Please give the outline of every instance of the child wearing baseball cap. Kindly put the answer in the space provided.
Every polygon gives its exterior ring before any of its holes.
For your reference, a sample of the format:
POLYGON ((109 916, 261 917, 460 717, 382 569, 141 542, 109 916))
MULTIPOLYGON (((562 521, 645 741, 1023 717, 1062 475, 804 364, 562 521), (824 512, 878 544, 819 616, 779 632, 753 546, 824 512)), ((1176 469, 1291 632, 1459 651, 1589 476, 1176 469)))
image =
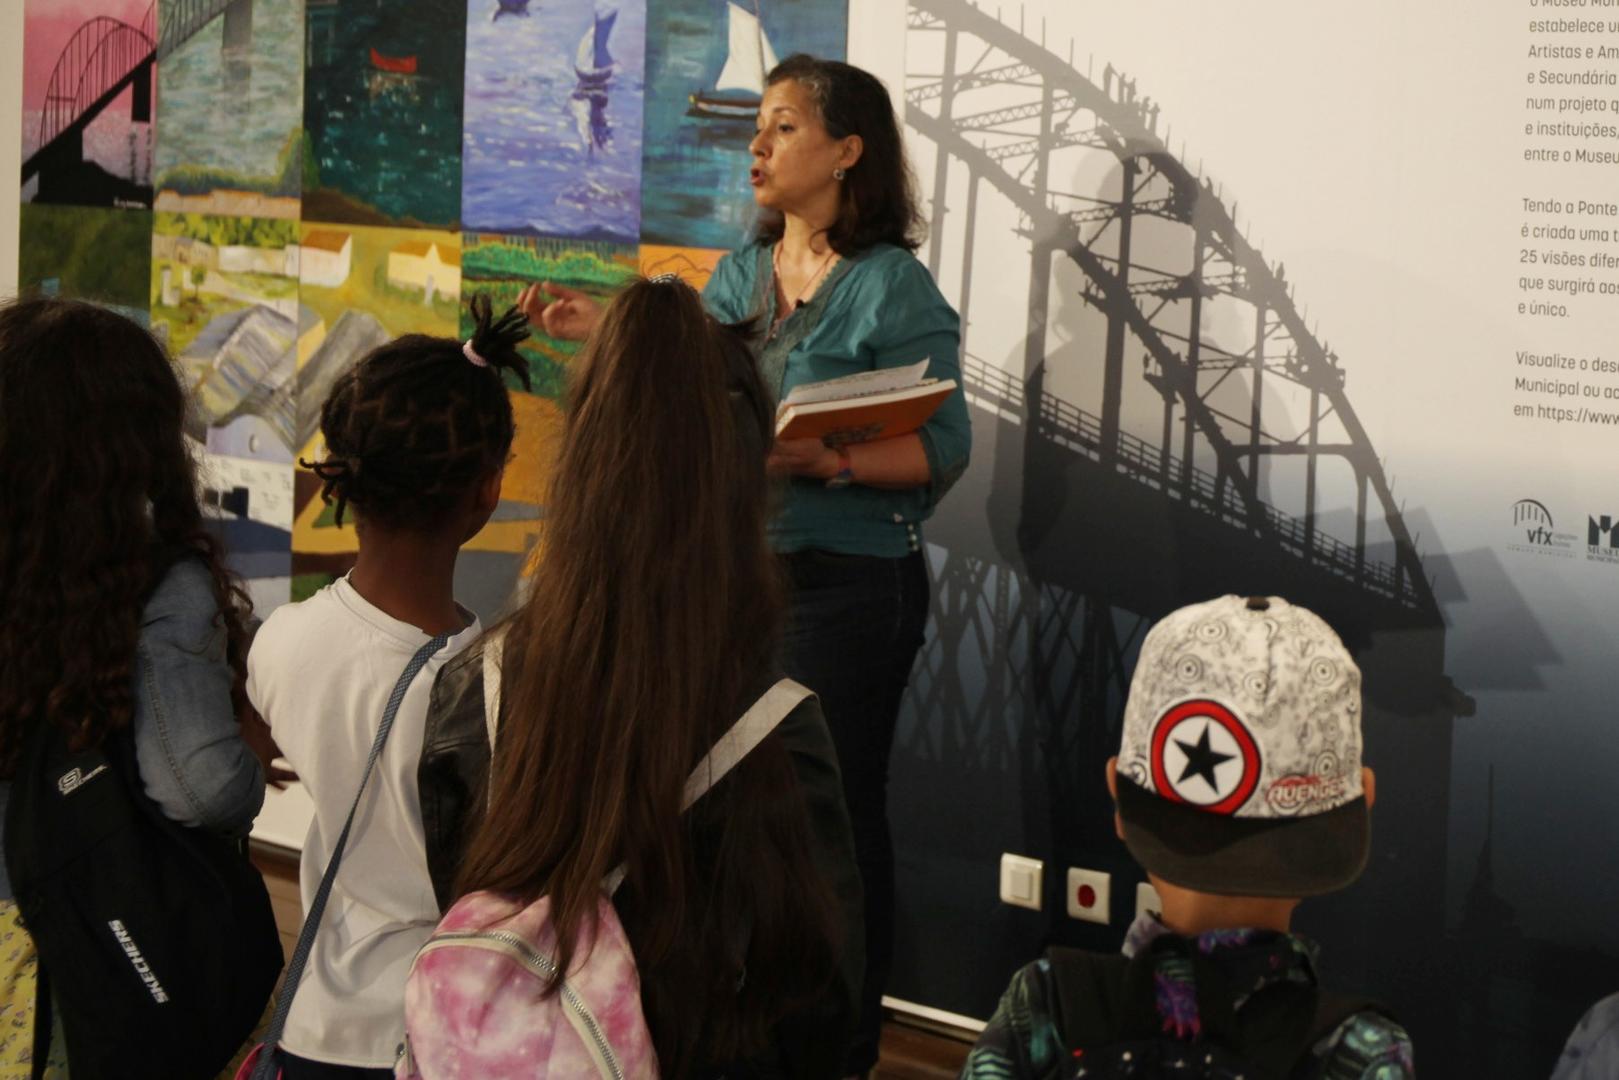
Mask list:
POLYGON ((1372 1002, 1328 994, 1318 983, 1316 945, 1290 932, 1292 913, 1301 900, 1351 885, 1366 865, 1375 778, 1361 763, 1360 672, 1337 636, 1320 617, 1278 598, 1228 596, 1175 611, 1156 624, 1143 643, 1126 706, 1119 755, 1106 763, 1119 834, 1160 895, 1163 912, 1143 914, 1130 929, 1120 956, 1057 948, 1017 973, 962 1071, 964 1078, 1155 1076, 1307 1077, 1400 1080, 1414 1075, 1410 1040, 1402 1027, 1372 1002))

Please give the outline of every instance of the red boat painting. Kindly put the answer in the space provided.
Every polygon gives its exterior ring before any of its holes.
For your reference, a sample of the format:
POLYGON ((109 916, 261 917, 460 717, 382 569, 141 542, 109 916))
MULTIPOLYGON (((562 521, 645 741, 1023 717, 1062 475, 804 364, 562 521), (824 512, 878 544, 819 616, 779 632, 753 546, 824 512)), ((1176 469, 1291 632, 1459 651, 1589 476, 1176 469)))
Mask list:
POLYGON ((374 47, 370 47, 370 59, 372 64, 377 70, 390 73, 412 75, 417 73, 417 56, 395 57, 387 56, 381 53, 374 47))

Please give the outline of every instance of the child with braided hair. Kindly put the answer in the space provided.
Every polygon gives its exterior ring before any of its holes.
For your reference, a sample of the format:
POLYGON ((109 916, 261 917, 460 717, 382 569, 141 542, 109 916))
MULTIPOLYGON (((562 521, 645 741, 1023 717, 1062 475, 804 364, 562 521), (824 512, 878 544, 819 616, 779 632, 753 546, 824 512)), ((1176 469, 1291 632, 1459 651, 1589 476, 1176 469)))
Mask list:
POLYGON ((362 800, 281 1041, 285 1077, 388 1077, 403 1033, 403 988, 411 960, 440 917, 427 869, 416 777, 429 694, 437 670, 482 633, 477 618, 455 602, 452 585, 458 550, 488 521, 496 506, 515 428, 505 373, 528 385, 527 365, 516 347, 527 335, 525 319, 513 310, 496 319, 486 296, 470 302, 477 328, 467 342, 412 334, 377 348, 337 381, 321 411, 324 458, 307 464, 323 481, 322 498, 355 518, 360 553, 351 572, 306 601, 277 609, 260 629, 248 659, 248 693, 313 800, 314 814, 301 856, 301 894, 307 912, 360 783, 393 684, 417 650, 439 634, 450 637, 407 688, 362 800))

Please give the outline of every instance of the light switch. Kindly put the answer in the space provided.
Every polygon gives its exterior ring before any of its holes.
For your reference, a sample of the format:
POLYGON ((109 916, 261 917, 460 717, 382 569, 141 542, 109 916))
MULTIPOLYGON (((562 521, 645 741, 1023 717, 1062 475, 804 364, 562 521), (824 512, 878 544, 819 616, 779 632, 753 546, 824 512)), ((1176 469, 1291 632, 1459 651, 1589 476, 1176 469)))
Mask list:
POLYGON ((1105 925, 1109 922, 1110 904, 1110 875, 1104 872, 1080 868, 1069 868, 1067 875, 1067 912, 1070 917, 1105 925))
POLYGON ((1000 898, 1004 903, 1036 910, 1041 910, 1043 864, 1040 860, 1012 854, 1003 854, 1000 869, 1000 898))
POLYGON ((1141 882, 1136 886, 1135 909, 1135 914, 1138 919, 1144 912, 1162 913, 1162 907, 1160 896, 1149 882, 1141 882))

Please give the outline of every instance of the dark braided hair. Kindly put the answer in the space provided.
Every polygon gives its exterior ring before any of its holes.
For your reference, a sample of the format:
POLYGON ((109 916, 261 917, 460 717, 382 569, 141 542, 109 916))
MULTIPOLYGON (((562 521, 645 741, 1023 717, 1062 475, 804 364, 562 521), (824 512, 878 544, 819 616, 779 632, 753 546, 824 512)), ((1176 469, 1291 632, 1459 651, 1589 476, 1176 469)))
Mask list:
POLYGON ((13 775, 22 741, 39 723, 54 722, 73 734, 74 747, 98 746, 108 733, 129 727, 135 708, 136 655, 143 607, 152 590, 178 558, 196 558, 209 572, 239 709, 245 671, 247 598, 225 567, 198 505, 196 469, 186 440, 187 400, 172 364, 151 335, 126 318, 86 303, 35 297, 0 306, 0 613, 0 778, 13 775))
POLYGON ((530 384, 527 363, 516 348, 529 334, 525 317, 514 308, 495 319, 489 297, 479 294, 468 303, 477 325, 469 342, 411 334, 375 349, 338 379, 322 408, 321 425, 327 455, 320 462, 299 461, 323 480, 322 499, 335 503, 338 524, 351 504, 367 522, 398 530, 429 529, 456 506, 473 484, 504 466, 514 435, 514 418, 502 372, 511 372, 527 389, 530 384))

